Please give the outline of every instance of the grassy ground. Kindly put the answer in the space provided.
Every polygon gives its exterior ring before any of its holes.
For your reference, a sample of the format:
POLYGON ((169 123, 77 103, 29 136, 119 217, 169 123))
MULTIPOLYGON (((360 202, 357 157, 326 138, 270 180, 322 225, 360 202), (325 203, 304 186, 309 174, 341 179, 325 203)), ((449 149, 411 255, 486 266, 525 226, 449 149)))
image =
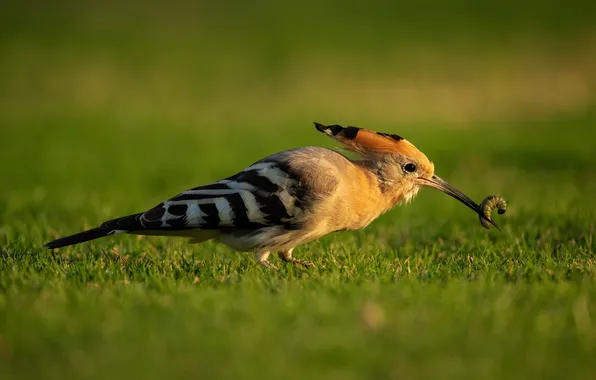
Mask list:
POLYGON ((385 11, 369 9, 363 18, 354 5, 336 15, 334 4, 293 11, 272 6, 228 12, 216 6, 182 10, 88 9, 76 4, 28 13, 19 7, 4 15, 0 54, 0 346, 0 379, 77 378, 97 379, 134 378, 392 378, 463 379, 592 378, 596 367, 596 148, 596 80, 593 26, 581 1, 560 11, 549 1, 537 9, 520 7, 514 12, 475 8, 475 2, 460 1, 468 22, 448 13, 438 25, 411 6, 385 11), (252 258, 212 243, 192 247, 179 239, 113 237, 53 252, 42 249, 43 243, 112 218, 146 209, 183 190, 230 175, 265 155, 299 145, 336 146, 313 128, 312 122, 351 124, 406 136, 434 160, 437 173, 478 201, 490 193, 500 193, 511 202, 507 216, 498 218, 504 232, 485 231, 471 211, 445 195, 425 189, 413 204, 393 210, 363 231, 338 233, 298 248, 294 255, 315 261, 317 268, 308 270, 281 265, 278 273, 256 266, 252 258), (430 26, 451 31, 436 36, 430 26), (405 24, 393 25, 392 12, 405 24), (478 32, 462 41, 468 29, 478 32), (127 23, 136 14, 137 28, 127 23), (463 29, 446 28, 454 22, 463 29))

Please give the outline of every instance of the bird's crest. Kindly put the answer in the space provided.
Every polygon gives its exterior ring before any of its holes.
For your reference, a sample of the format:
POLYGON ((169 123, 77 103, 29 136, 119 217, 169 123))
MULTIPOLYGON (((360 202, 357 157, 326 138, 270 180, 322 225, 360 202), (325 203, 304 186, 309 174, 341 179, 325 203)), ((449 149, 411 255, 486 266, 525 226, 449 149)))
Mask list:
POLYGON ((394 134, 382 133, 350 126, 344 127, 337 125, 332 125, 326 126, 319 123, 315 122, 315 127, 321 132, 326 134, 345 145, 350 150, 366 155, 384 153, 400 153, 407 156, 416 158, 424 155, 412 144, 401 136, 394 134))

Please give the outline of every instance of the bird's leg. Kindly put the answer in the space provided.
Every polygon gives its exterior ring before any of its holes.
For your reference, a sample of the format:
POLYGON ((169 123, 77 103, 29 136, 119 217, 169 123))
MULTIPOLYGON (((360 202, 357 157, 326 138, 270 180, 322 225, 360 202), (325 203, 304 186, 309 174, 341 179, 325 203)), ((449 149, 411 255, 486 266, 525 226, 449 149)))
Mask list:
POLYGON ((270 254, 269 250, 264 252, 255 252, 255 259, 263 266, 269 269, 277 269, 275 266, 268 261, 268 258, 270 254))
POLYGON ((293 263, 296 265, 300 265, 306 267, 312 267, 316 266, 312 262, 298 259, 292 257, 292 253, 293 249, 294 248, 285 251, 279 252, 278 253, 278 257, 279 255, 280 259, 287 263, 293 263))

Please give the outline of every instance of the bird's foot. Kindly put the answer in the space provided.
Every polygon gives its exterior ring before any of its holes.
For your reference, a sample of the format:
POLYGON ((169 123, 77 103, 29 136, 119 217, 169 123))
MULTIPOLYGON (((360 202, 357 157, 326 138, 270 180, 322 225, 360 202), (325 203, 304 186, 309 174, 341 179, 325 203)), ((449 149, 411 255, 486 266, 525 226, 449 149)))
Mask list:
POLYGON ((289 262, 293 263, 296 267, 313 268, 317 266, 312 262, 310 261, 293 258, 291 258, 289 262))
POLYGON ((287 263, 293 263, 296 267, 300 266, 308 268, 312 267, 316 267, 314 263, 309 261, 298 259, 292 257, 292 249, 286 251, 278 252, 278 256, 279 256, 281 260, 287 263))
POLYGON ((278 270, 278 269, 275 265, 271 264, 268 260, 262 260, 258 262, 264 267, 271 270, 278 270))
POLYGON ((277 267, 276 267, 268 261, 268 259, 270 252, 268 251, 261 251, 255 253, 255 258, 258 262, 258 263, 264 267, 269 268, 267 269, 277 270, 277 267))

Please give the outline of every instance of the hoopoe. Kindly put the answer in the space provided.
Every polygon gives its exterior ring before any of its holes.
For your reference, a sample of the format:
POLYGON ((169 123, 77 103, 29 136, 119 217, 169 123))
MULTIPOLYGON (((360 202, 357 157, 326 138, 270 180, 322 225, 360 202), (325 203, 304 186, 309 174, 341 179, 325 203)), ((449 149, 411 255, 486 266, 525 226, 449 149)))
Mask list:
POLYGON ((276 252, 283 261, 309 266, 313 263, 291 257, 295 247, 336 231, 361 229, 398 204, 407 203, 417 194, 421 186, 428 186, 439 190, 455 198, 476 212, 479 216, 498 228, 494 222, 482 214, 478 204, 435 174, 433 163, 411 143, 398 135, 377 132, 350 126, 315 124, 316 129, 340 142, 349 150, 360 154, 359 159, 353 160, 334 150, 321 147, 305 147, 284 151, 264 158, 231 177, 188 190, 144 212, 107 221, 98 227, 47 243, 46 247, 52 249, 71 245, 107 236, 125 233, 143 235, 178 236, 189 237, 192 244, 214 239, 238 251, 253 251, 257 261, 267 267, 271 266, 268 259, 271 252, 276 252))

